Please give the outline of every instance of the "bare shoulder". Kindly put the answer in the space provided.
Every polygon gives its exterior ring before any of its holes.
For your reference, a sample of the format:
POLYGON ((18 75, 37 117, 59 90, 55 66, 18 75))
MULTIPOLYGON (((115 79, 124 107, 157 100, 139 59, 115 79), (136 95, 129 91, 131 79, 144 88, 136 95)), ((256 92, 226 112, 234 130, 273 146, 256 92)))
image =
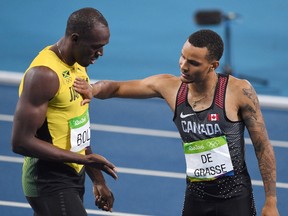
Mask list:
POLYGON ((174 110, 175 106, 176 96, 179 88, 181 84, 181 82, 180 78, 170 74, 160 74, 149 78, 154 80, 150 83, 154 86, 150 88, 152 88, 165 100, 172 110, 174 110))
POLYGON ((59 79, 57 75, 54 71, 47 67, 42 66, 38 66, 30 69, 26 73, 24 78, 23 91, 24 95, 26 93, 32 97, 39 98, 47 99, 47 98, 51 99, 57 92, 59 88, 59 79))
POLYGON ((57 76, 56 72, 55 72, 51 69, 47 67, 43 66, 37 66, 30 68, 26 73, 25 78, 26 80, 24 81, 36 81, 44 79, 44 80, 51 81, 58 80, 58 76, 57 76))
POLYGON ((159 74, 157 75, 151 76, 144 79, 143 78, 143 82, 147 82, 156 86, 158 86, 162 87, 168 84, 169 82, 169 86, 177 85, 180 80, 179 78, 173 75, 169 74, 159 74))
POLYGON ((244 79, 239 79, 235 77, 231 76, 230 77, 228 85, 228 93, 230 94, 238 100, 240 104, 243 104, 243 102, 249 100, 253 100, 257 99, 257 96, 255 91, 253 87, 249 81, 244 79))
POLYGON ((243 115, 241 113, 245 110, 249 109, 250 110, 258 110, 259 108, 259 103, 257 95, 253 87, 249 81, 244 79, 239 79, 235 77, 231 76, 230 76, 227 89, 226 96, 226 109, 227 117, 231 120, 237 121, 238 120, 242 119, 243 115))
POLYGON ((146 78, 145 79, 162 80, 167 80, 165 81, 170 80, 174 80, 179 79, 175 76, 170 74, 156 74, 158 75, 154 75, 146 78))
POLYGON ((238 90, 244 88, 242 87, 246 87, 246 88, 252 85, 250 83, 248 80, 242 79, 237 78, 233 76, 230 76, 229 79, 229 83, 227 84, 231 86, 236 90, 238 90))

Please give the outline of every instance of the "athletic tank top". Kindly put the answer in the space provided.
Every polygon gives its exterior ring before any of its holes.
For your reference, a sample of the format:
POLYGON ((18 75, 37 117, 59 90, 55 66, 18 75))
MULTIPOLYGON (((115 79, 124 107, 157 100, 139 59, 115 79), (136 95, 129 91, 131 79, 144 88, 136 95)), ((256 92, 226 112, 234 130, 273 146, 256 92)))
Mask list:
MULTIPOLYGON (((26 72, 32 67, 45 66, 49 68, 55 72, 59 79, 59 88, 55 96, 49 102, 45 122, 37 132, 36 137, 42 140, 46 141, 59 148, 72 151, 85 155, 85 147, 90 144, 90 125, 88 109, 88 104, 80 107, 80 103, 84 98, 73 89, 73 84, 76 77, 80 77, 89 81, 85 68, 76 63, 72 66, 65 65, 50 48, 52 46, 48 46, 41 51, 32 62, 26 72)), ((37 196, 53 192, 64 188, 83 188, 85 173, 82 165, 74 163, 64 163, 45 161, 36 158, 26 157, 24 159, 22 181, 25 196, 37 196)), ((19 87, 19 96, 23 89, 24 76, 19 87)))
POLYGON ((245 190, 249 195, 252 191, 250 179, 245 162, 244 127, 244 123, 241 121, 232 122, 226 117, 225 108, 225 95, 229 76, 218 73, 218 80, 212 104, 210 107, 202 111, 195 112, 188 102, 188 84, 182 83, 177 93, 176 106, 173 120, 177 127, 183 142, 183 146, 186 162, 186 166, 187 182, 195 197, 203 199, 216 198, 229 198, 242 195, 245 190))

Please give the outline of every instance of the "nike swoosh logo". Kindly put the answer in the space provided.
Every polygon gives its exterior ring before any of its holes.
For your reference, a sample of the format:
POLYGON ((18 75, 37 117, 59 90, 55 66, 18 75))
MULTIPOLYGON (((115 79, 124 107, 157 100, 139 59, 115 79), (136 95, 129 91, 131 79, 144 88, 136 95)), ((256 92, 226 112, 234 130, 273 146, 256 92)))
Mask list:
POLYGON ((187 114, 183 114, 183 112, 182 112, 181 111, 180 118, 185 118, 191 116, 196 114, 194 113, 187 114))

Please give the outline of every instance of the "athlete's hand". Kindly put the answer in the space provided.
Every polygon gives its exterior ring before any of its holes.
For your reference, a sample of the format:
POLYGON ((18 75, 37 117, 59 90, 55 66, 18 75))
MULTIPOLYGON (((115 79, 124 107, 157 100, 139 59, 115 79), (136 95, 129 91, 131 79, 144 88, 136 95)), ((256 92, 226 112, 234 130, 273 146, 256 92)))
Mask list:
POLYGON ((95 205, 100 209, 105 210, 103 211, 108 211, 112 212, 113 209, 114 199, 113 193, 111 191, 106 185, 105 183, 99 184, 98 183, 93 185, 93 191, 95 198, 95 205))
POLYGON ((96 154, 90 154, 86 155, 86 157, 87 162, 85 164, 86 166, 90 166, 97 169, 100 169, 115 179, 119 178, 118 177, 116 173, 117 172, 116 169, 115 165, 108 161, 107 159, 100 155, 96 154))
POLYGON ((83 102, 82 100, 81 105, 85 105, 85 104, 90 102, 93 97, 93 87, 87 83, 87 81, 81 78, 77 77, 76 78, 74 82, 73 86, 76 92, 80 93, 82 95, 83 99, 83 102))
POLYGON ((274 197, 270 198, 266 198, 266 200, 264 206, 262 210, 262 212, 261 216, 278 216, 280 215, 277 208, 277 203, 276 198, 272 198, 274 197))
POLYGON ((278 212, 277 208, 268 208, 264 207, 262 210, 262 212, 261 216, 279 216, 279 212, 278 212))

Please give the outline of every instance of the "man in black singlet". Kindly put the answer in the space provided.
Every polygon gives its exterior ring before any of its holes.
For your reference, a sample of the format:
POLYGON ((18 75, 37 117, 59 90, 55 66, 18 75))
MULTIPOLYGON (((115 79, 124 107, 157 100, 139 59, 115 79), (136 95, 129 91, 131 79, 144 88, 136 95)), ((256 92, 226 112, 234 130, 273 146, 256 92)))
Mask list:
POLYGON ((216 73, 223 50, 223 42, 220 36, 213 31, 204 29, 191 34, 183 46, 179 62, 181 72, 179 77, 167 74, 156 75, 140 80, 124 81, 120 82, 112 81, 100 81, 90 86, 82 79, 76 79, 74 85, 76 90, 86 95, 83 105, 93 97, 103 99, 114 97, 129 98, 149 98, 156 97, 163 98, 174 113, 174 121, 182 139, 186 162, 187 185, 182 216, 256 216, 251 180, 245 163, 244 138, 244 128, 246 127, 253 143, 263 181, 266 198, 262 212, 262 216, 278 216, 276 193, 276 164, 273 149, 268 137, 256 92, 247 80, 238 79, 230 75, 216 73))

